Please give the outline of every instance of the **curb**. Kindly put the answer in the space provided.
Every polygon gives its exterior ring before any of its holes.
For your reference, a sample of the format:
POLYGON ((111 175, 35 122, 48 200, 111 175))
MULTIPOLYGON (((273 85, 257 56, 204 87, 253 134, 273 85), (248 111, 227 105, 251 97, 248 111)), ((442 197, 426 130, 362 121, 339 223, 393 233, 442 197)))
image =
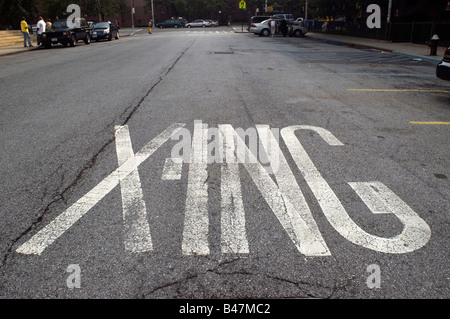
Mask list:
MULTIPOLYGON (((6 56, 18 54, 38 50, 41 48, 32 47, 28 49, 22 48, 15 49, 14 51, 13 51, 5 53, 0 53, 0 57, 2 56, 6 56)), ((134 36, 134 34, 142 30, 143 29, 140 29, 135 32, 131 33, 121 34, 120 37, 125 37, 134 36)))
POLYGON ((412 57, 417 58, 428 60, 434 62, 439 62, 443 59, 437 58, 435 58, 428 56, 419 55, 406 52, 398 51, 394 50, 390 51, 393 53, 400 54, 412 57))
POLYGON ((396 50, 388 49, 387 48, 378 46, 362 44, 358 44, 340 40, 325 38, 317 38, 313 36, 313 37, 306 35, 307 36, 311 39, 321 41, 332 44, 339 45, 343 45, 356 48, 365 49, 371 49, 383 51, 407 56, 415 58, 418 58, 426 60, 433 62, 440 62, 441 60, 440 58, 436 58, 428 56, 420 55, 396 50))

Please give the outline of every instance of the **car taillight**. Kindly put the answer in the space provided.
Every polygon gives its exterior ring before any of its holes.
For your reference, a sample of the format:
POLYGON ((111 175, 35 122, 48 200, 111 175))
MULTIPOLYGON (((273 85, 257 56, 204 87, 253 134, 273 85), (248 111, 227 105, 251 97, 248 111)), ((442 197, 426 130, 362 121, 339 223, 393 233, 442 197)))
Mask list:
POLYGON ((251 26, 253 28, 257 26, 255 24, 251 24, 250 28, 251 26))
POLYGON ((450 48, 449 48, 445 51, 444 56, 444 58, 443 59, 447 61, 450 61, 450 48))

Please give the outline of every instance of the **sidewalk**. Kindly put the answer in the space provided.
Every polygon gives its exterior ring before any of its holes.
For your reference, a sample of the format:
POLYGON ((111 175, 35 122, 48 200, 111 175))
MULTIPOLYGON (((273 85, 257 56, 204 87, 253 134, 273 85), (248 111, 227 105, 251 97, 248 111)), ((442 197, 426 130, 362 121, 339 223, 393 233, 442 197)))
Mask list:
MULTIPOLYGON (((6 46, 0 47, 0 56, 8 55, 30 51, 39 49, 35 47, 37 42, 36 41, 36 36, 32 34, 31 39, 31 40, 33 47, 29 48, 30 47, 23 47, 23 44, 16 45, 12 46, 6 46)), ((124 29, 120 29, 120 37, 124 37, 133 35, 133 34, 143 29, 139 28, 135 28, 135 29, 130 28, 126 28, 124 29)))
POLYGON ((430 56, 430 47, 424 44, 404 43, 393 43, 388 41, 366 38, 320 33, 309 32, 305 35, 309 38, 323 41, 334 44, 351 46, 366 49, 373 49, 405 55, 416 58, 437 62, 441 61, 447 47, 438 47, 437 54, 436 56, 430 56))

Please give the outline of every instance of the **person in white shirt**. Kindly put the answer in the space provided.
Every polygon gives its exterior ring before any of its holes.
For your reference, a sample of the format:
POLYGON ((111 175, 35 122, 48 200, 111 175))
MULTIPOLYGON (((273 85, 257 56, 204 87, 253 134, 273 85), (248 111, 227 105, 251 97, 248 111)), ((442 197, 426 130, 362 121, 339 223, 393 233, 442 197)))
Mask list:
POLYGON ((269 23, 271 33, 271 37, 273 37, 276 31, 276 22, 273 17, 271 17, 269 23))
POLYGON ((39 16, 38 19, 39 21, 37 23, 37 46, 40 46, 41 42, 41 41, 42 32, 43 34, 46 30, 46 24, 41 16, 39 16))

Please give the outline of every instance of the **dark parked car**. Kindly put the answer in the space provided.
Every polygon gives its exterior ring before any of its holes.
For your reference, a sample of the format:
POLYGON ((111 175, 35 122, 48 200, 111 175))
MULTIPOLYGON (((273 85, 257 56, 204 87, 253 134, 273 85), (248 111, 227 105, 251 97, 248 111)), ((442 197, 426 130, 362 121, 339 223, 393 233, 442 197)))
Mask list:
POLYGON ((445 51, 444 56, 440 63, 437 65, 436 72, 437 77, 444 80, 450 80, 450 47, 445 51))
POLYGON ((70 26, 67 24, 67 20, 57 20, 52 24, 53 31, 45 32, 42 34, 41 41, 45 48, 50 48, 52 44, 56 44, 60 43, 65 47, 68 45, 75 46, 79 40, 83 40, 86 44, 90 44, 90 30, 89 26, 87 22, 84 18, 80 18, 75 21, 75 26, 70 26))
POLYGON ((180 21, 182 27, 183 27, 188 23, 187 19, 181 18, 177 19, 180 21))
POLYGON ((182 27, 182 24, 180 20, 178 19, 168 19, 161 23, 157 23, 156 26, 158 28, 175 28, 182 27))
POLYGON ((95 24, 94 24, 92 28, 92 39, 98 42, 99 41, 103 39, 107 39, 109 41, 113 40, 112 39, 112 38, 119 39, 119 36, 120 37, 118 28, 113 24, 110 22, 99 22, 95 24))

